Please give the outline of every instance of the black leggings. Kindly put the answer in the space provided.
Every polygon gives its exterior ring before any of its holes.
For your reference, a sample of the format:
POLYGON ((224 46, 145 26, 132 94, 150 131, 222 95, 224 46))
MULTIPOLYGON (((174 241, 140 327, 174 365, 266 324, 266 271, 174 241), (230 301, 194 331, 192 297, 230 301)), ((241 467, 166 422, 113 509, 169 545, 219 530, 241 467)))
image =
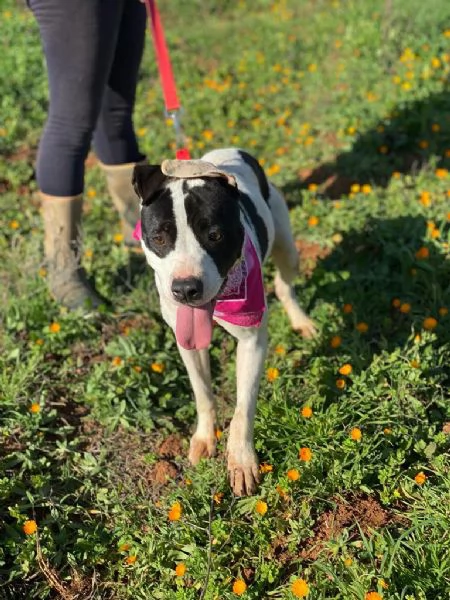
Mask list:
POLYGON ((137 0, 29 0, 29 4, 38 22, 48 71, 49 91, 49 108, 47 122, 40 142, 37 161, 37 182, 42 192, 55 196, 72 196, 82 192, 84 185, 84 162, 92 141, 98 158, 104 163, 110 165, 134 162, 145 158, 139 151, 132 119, 139 65, 143 54, 146 23, 145 5, 137 0))

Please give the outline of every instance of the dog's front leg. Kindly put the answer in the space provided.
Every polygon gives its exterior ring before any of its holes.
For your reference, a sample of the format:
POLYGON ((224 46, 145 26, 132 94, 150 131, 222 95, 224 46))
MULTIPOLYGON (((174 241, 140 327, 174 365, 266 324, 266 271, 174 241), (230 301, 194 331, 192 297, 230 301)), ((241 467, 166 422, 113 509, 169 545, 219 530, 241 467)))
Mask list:
POLYGON ((236 366, 237 380, 237 402, 235 412, 231 422, 227 448, 228 458, 228 470, 231 486, 235 494, 239 496, 254 494, 259 480, 259 465, 253 442, 254 420, 260 381, 262 375, 267 348, 267 315, 265 315, 260 328, 240 328, 228 325, 226 329, 238 339, 236 366))
POLYGON ((191 464, 196 465, 202 457, 210 457, 214 455, 216 446, 215 426, 216 420, 216 409, 212 391, 210 370, 209 353, 207 349, 201 350, 187 350, 178 346, 182 358, 187 370, 194 393, 196 404, 198 419, 196 431, 191 439, 189 457, 191 464))

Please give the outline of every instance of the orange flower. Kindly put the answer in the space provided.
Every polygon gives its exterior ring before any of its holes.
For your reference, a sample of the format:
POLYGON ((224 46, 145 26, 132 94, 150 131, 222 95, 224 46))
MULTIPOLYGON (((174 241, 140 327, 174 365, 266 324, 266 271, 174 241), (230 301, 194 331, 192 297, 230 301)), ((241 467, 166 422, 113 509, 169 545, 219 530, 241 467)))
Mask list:
POLYGON ((238 580, 235 580, 232 587, 233 593, 239 596, 245 593, 247 586, 245 582, 241 579, 236 579, 238 580))
POLYGON ((19 222, 17 220, 13 220, 9 223, 9 227, 14 230, 17 230, 20 226, 19 222))
POLYGON ((269 464, 266 463, 262 463, 260 466, 259 471, 260 469, 260 473, 265 473, 272 472, 273 470, 273 466, 269 464))
POLYGON ((299 451, 299 459, 305 462, 309 462, 312 458, 312 451, 307 447, 301 447, 299 451))
POLYGON ((284 356, 286 353, 286 349, 282 344, 278 344, 275 348, 275 353, 284 356))
POLYGON ((308 220, 308 226, 313 227, 317 226, 319 222, 319 218, 316 216, 310 216, 308 220))
POLYGON ((313 192, 317 190, 318 186, 316 183, 310 183, 308 186, 308 190, 313 192))
POLYGON ((435 175, 439 178, 446 178, 448 175, 448 170, 443 168, 438 168, 437 170, 436 168, 435 175))
POLYGON ((420 260, 424 260, 429 258, 429 253, 430 255, 429 249, 426 247, 422 247, 418 249, 415 254, 416 259, 420 260))
POLYGON ((129 565, 131 565, 135 563, 137 559, 137 556, 135 555, 130 555, 125 559, 125 563, 129 565))
POLYGON ((279 370, 275 367, 270 367, 272 368, 268 368, 266 373, 267 379, 270 382, 272 382, 276 380, 279 376, 279 370))
POLYGON ((356 427, 350 431, 350 438, 355 441, 360 441, 362 437, 362 433, 360 429, 356 427))
POLYGON ((392 429, 387 427, 383 429, 384 436, 385 435, 391 435, 392 433, 392 429))
POLYGON ((122 363, 123 362, 121 358, 117 356, 112 359, 111 364, 116 367, 120 366, 122 363))
POLYGON ((184 563, 179 563, 176 565, 175 572, 178 577, 183 577, 186 572, 186 567, 184 563))
POLYGON ((182 508, 181 503, 177 501, 172 506, 168 514, 168 517, 170 521, 176 521, 180 520, 182 512, 182 508))
POLYGON ((447 307, 440 307, 438 311, 439 315, 442 317, 446 316, 448 314, 449 310, 447 307))
POLYGON ((131 545, 128 543, 124 543, 119 546, 119 551, 126 552, 130 549, 131 545))
POLYGON ((54 322, 50 324, 49 329, 51 333, 57 333, 60 331, 61 327, 59 323, 55 322, 54 322))
POLYGON ((419 361, 418 361, 414 359, 410 361, 410 366, 413 368, 419 368, 420 366, 420 365, 419 361))
POLYGON ((422 485, 424 484, 427 478, 427 476, 422 472, 420 472, 415 475, 414 479, 417 484, 421 486, 422 485))
POLYGON ((348 303, 345 303, 343 307, 343 311, 345 314, 349 314, 352 313, 353 309, 353 308, 352 304, 348 303))
POLYGON ((216 504, 220 505, 222 501, 224 494, 223 492, 218 492, 214 494, 213 499, 216 504))
POLYGON ((134 371, 138 373, 140 373, 142 371, 142 367, 138 365, 134 365, 133 368, 134 371))
POLYGON ((312 408, 308 406, 306 406, 302 408, 301 412, 301 416, 308 419, 309 418, 311 418, 313 413, 312 408))
POLYGON ((222 438, 223 434, 222 430, 218 429, 216 429, 215 434, 216 439, 219 440, 222 438))
POLYGON ((357 331, 361 333, 365 333, 368 331, 369 327, 367 323, 363 322, 359 322, 356 326, 357 331))
POLYGON ((342 375, 347 376, 351 374, 352 372, 352 366, 349 364, 347 363, 345 364, 339 368, 339 373, 342 375))
POLYGON ((23 525, 22 530, 23 528, 23 532, 27 535, 31 535, 34 534, 37 530, 38 529, 37 524, 35 520, 27 520, 23 525))
POLYGON ((427 149, 429 145, 429 142, 426 140, 420 140, 418 144, 421 149, 427 149))
POLYGON ((433 317, 428 317, 424 319, 423 324, 423 328, 430 331, 436 328, 438 324, 438 321, 433 317))
POLYGON ((340 378, 339 377, 336 381, 336 387, 339 389, 344 389, 346 385, 346 381, 344 379, 340 378))
POLYGON ((256 503, 255 507, 255 511, 262 516, 265 515, 268 509, 268 507, 267 503, 261 500, 258 500, 256 503))
POLYGON ((280 486, 278 484, 275 489, 276 489, 276 491, 280 496, 283 500, 287 500, 289 497, 288 493, 280 486))
POLYGON ((392 306, 396 308, 399 308, 401 304, 401 303, 400 299, 396 298, 392 300, 392 306))
POLYGON ((151 370, 154 372, 159 373, 163 373, 164 369, 165 371, 165 366, 163 363, 157 362, 155 362, 151 364, 151 370))
POLYGON ((298 598, 302 598, 307 596, 309 592, 309 587, 306 581, 305 580, 300 578, 301 579, 297 579, 292 583, 291 590, 292 594, 296 597, 298 598))
POLYGON ((376 592, 368 592, 365 596, 365 600, 382 600, 382 596, 376 592))
POLYGON ((388 146, 384 145, 383 145, 379 147, 378 151, 382 154, 387 154, 389 150, 388 146))
POLYGON ((372 190, 371 186, 368 184, 364 184, 361 188, 362 193, 365 194, 370 194, 372 190))
POLYGON ((92 198, 96 197, 96 190, 94 188, 90 187, 86 190, 86 194, 88 198, 92 198))
POLYGON ((423 206, 427 207, 430 206, 431 202, 431 196, 430 192, 426 191, 422 191, 420 195, 420 202, 423 206))
POLYGON ((410 312, 411 310, 411 306, 410 304, 405 302, 406 303, 402 303, 399 309, 401 313, 406 314, 410 312))
POLYGON ((300 478, 300 474, 298 470, 296 469, 289 469, 287 473, 287 477, 292 481, 296 481, 300 478))
POLYGON ((341 345, 342 341, 342 340, 341 336, 337 335, 336 335, 332 337, 330 341, 330 346, 335 349, 339 347, 341 345))
POLYGON ((32 413, 39 413, 41 409, 41 407, 39 403, 37 402, 35 402, 30 405, 29 410, 32 413))

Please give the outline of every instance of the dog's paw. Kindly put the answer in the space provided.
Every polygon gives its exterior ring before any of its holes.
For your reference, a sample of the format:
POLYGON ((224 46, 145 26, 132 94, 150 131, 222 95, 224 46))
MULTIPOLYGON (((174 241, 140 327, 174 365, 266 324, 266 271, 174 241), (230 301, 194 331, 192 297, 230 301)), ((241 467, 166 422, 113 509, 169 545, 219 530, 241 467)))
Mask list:
POLYGON ((307 317, 306 317, 293 328, 300 333, 305 339, 310 339, 314 338, 317 334, 317 330, 313 321, 307 317))
POLYGON ((188 457, 191 464, 196 466, 202 458, 209 458, 215 455, 216 447, 216 439, 214 436, 206 438, 199 437, 194 434, 191 439, 190 444, 190 449, 188 457))
POLYGON ((255 494, 259 480, 259 469, 256 454, 253 452, 245 455, 239 458, 235 455, 229 454, 228 459, 228 472, 231 488, 236 496, 249 496, 255 494))

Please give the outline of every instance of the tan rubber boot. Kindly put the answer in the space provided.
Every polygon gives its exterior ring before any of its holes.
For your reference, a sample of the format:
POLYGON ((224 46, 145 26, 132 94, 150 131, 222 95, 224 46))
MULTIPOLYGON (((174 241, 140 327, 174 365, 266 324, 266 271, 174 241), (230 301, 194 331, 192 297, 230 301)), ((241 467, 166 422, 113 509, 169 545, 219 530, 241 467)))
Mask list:
POLYGON ((121 219, 122 232, 124 236, 124 241, 127 246, 139 246, 139 242, 133 238, 133 232, 136 224, 140 216, 140 201, 134 190, 132 183, 132 174, 136 163, 129 163, 118 165, 106 165, 98 161, 101 167, 106 176, 107 187, 115 207, 118 212, 121 219))
POLYGON ((50 291, 56 301, 71 309, 83 308, 87 309, 94 308, 105 302, 88 282, 85 272, 80 265, 80 235, 83 200, 81 195, 65 197, 57 197, 40 193, 44 227, 44 247, 48 270, 48 279, 50 291))

